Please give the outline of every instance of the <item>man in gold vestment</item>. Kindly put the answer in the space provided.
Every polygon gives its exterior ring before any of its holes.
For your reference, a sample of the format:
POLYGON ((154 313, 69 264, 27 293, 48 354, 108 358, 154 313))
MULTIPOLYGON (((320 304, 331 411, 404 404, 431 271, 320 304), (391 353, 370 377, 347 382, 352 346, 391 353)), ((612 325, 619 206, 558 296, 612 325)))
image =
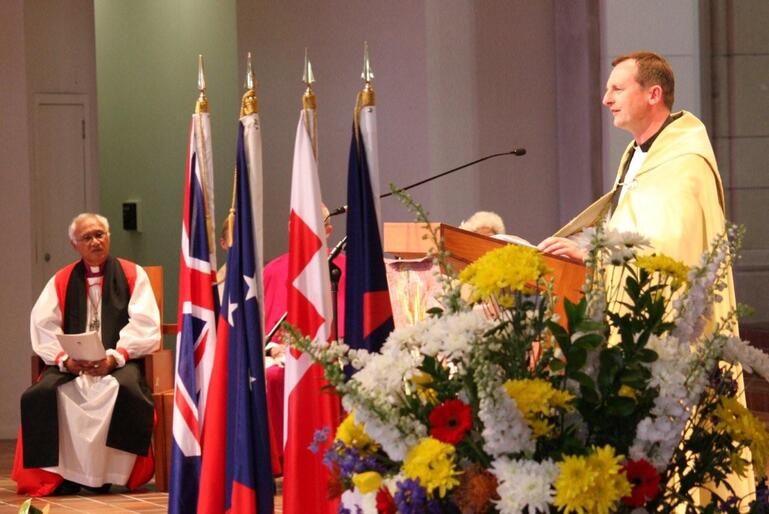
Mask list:
MULTIPOLYGON (((614 67, 607 82, 603 103, 612 113, 614 126, 629 131, 633 138, 623 154, 612 190, 588 207, 554 235, 541 242, 538 248, 544 252, 583 260, 585 251, 570 237, 606 218, 608 229, 637 232, 651 240, 651 251, 668 255, 690 266, 697 264, 702 253, 708 249, 714 238, 725 230, 724 194, 713 150, 703 123, 688 111, 672 112, 674 93, 674 75, 668 62, 656 53, 637 52, 616 58, 612 63, 614 67)), ((723 300, 714 306, 713 320, 721 320, 736 305, 732 277, 729 270, 728 279, 729 290, 723 294, 723 300)), ((754 493, 753 472, 744 479, 729 480, 739 497, 754 493)))

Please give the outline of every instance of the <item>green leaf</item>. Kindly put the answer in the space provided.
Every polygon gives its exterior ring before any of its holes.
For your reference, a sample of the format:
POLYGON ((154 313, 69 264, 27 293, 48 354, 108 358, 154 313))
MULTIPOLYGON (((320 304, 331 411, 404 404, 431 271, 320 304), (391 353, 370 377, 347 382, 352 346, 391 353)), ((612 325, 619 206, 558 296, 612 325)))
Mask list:
POLYGON ((578 337, 573 343, 574 346, 578 346, 582 348, 589 349, 594 349, 598 347, 604 340, 603 334, 592 333, 578 337))
POLYGON ((636 357, 640 362, 649 363, 656 361, 658 358, 658 354, 654 350, 643 348, 637 352, 636 357))
POLYGON ((595 390, 595 384, 592 378, 588 375, 582 372, 576 371, 568 374, 569 377, 579 383, 581 387, 593 390, 595 390))
POLYGON ((564 362, 560 360, 554 359, 549 363, 549 367, 551 371, 555 372, 563 370, 565 368, 565 364, 564 362))
POLYGON ((566 357, 567 357, 566 367, 568 372, 581 370, 580 369, 584 366, 587 359, 587 351, 583 348, 577 347, 573 347, 566 357))
POLYGON ((607 412, 610 414, 623 417, 631 415, 635 409, 636 403, 633 399, 624 397, 613 397, 608 399, 606 403, 607 407, 607 412))
POLYGON ((643 383, 643 379, 644 377, 642 371, 639 369, 626 369, 620 376, 620 381, 622 384, 631 385, 631 383, 643 383))
POLYGON ((547 326, 548 329, 556 340, 561 348, 563 352, 567 352, 571 346, 570 339, 568 332, 560 325, 552 321, 548 321, 547 326))
POLYGON ((587 304, 584 296, 578 303, 574 304, 567 298, 564 299, 564 309, 566 313, 568 324, 570 331, 574 331, 577 326, 583 321, 587 304))
POLYGON ((427 314, 431 316, 435 316, 440 317, 443 313, 444 312, 442 308, 436 306, 431 308, 426 311, 427 314))

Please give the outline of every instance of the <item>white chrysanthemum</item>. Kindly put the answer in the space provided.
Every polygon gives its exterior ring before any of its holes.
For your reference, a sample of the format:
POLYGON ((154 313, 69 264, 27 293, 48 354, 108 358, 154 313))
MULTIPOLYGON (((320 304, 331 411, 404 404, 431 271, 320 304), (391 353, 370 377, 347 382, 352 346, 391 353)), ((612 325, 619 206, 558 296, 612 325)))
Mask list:
POLYGON ((496 477, 498 481, 497 491, 500 499, 495 502, 501 514, 520 514, 527 507, 530 514, 550 512, 549 506, 553 499, 554 492, 553 484, 558 475, 558 466, 549 459, 542 462, 538 462, 530 460, 512 460, 505 457, 501 457, 493 462, 490 470, 496 477))
POLYGON ((367 434, 381 445, 383 450, 393 461, 402 461, 410 448, 416 444, 423 437, 427 435, 427 428, 418 421, 408 417, 399 416, 397 410, 393 409, 386 413, 387 421, 383 421, 379 416, 370 412, 366 406, 353 401, 350 396, 344 396, 341 403, 347 412, 355 411, 356 422, 364 425, 367 434))
POLYGON ((423 335, 421 350, 423 354, 433 356, 439 355, 448 360, 458 362, 466 362, 468 358, 473 343, 477 341, 491 326, 490 322, 474 311, 466 311, 442 317, 428 328, 423 335))
POLYGON ((535 442, 532 438, 531 430, 513 399, 509 396, 501 385, 495 391, 494 398, 482 397, 480 402, 478 415, 484 426, 482 433, 485 451, 495 458, 505 454, 532 453, 535 447, 535 442))
POLYGON ((360 388, 363 392, 386 398, 396 396, 402 391, 404 380, 410 378, 421 363, 421 359, 407 351, 374 354, 368 361, 365 367, 356 372, 351 379, 359 384, 360 388))

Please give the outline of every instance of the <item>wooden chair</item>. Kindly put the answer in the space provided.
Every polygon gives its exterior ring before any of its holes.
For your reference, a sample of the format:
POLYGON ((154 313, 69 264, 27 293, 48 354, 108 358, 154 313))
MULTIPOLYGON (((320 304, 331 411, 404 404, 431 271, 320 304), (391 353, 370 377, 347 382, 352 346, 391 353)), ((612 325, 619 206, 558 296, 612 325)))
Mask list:
MULTIPOLYGON (((176 333, 176 324, 162 324, 164 303, 163 270, 162 266, 142 266, 148 276, 159 309, 161 321, 161 336, 154 351, 142 358, 145 378, 153 395, 157 417, 157 422, 153 432, 153 446, 155 454, 155 478, 156 488, 160 491, 167 491, 170 454, 172 411, 172 402, 174 383, 174 360, 172 351, 163 348, 162 334, 176 333)), ((38 378, 46 366, 43 360, 36 355, 31 355, 31 378, 33 382, 38 378)))

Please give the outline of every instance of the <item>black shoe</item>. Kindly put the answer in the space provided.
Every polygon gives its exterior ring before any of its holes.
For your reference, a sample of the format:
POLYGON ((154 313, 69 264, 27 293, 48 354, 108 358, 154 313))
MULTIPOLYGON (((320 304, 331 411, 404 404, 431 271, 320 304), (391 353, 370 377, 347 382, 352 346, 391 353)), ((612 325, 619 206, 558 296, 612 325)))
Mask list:
POLYGON ((85 486, 81 486, 88 491, 95 494, 108 494, 111 488, 112 484, 110 482, 98 487, 85 486))
POLYGON ((81 488, 80 484, 70 481, 65 479, 54 491, 52 495, 56 496, 73 495, 78 493, 81 488))

